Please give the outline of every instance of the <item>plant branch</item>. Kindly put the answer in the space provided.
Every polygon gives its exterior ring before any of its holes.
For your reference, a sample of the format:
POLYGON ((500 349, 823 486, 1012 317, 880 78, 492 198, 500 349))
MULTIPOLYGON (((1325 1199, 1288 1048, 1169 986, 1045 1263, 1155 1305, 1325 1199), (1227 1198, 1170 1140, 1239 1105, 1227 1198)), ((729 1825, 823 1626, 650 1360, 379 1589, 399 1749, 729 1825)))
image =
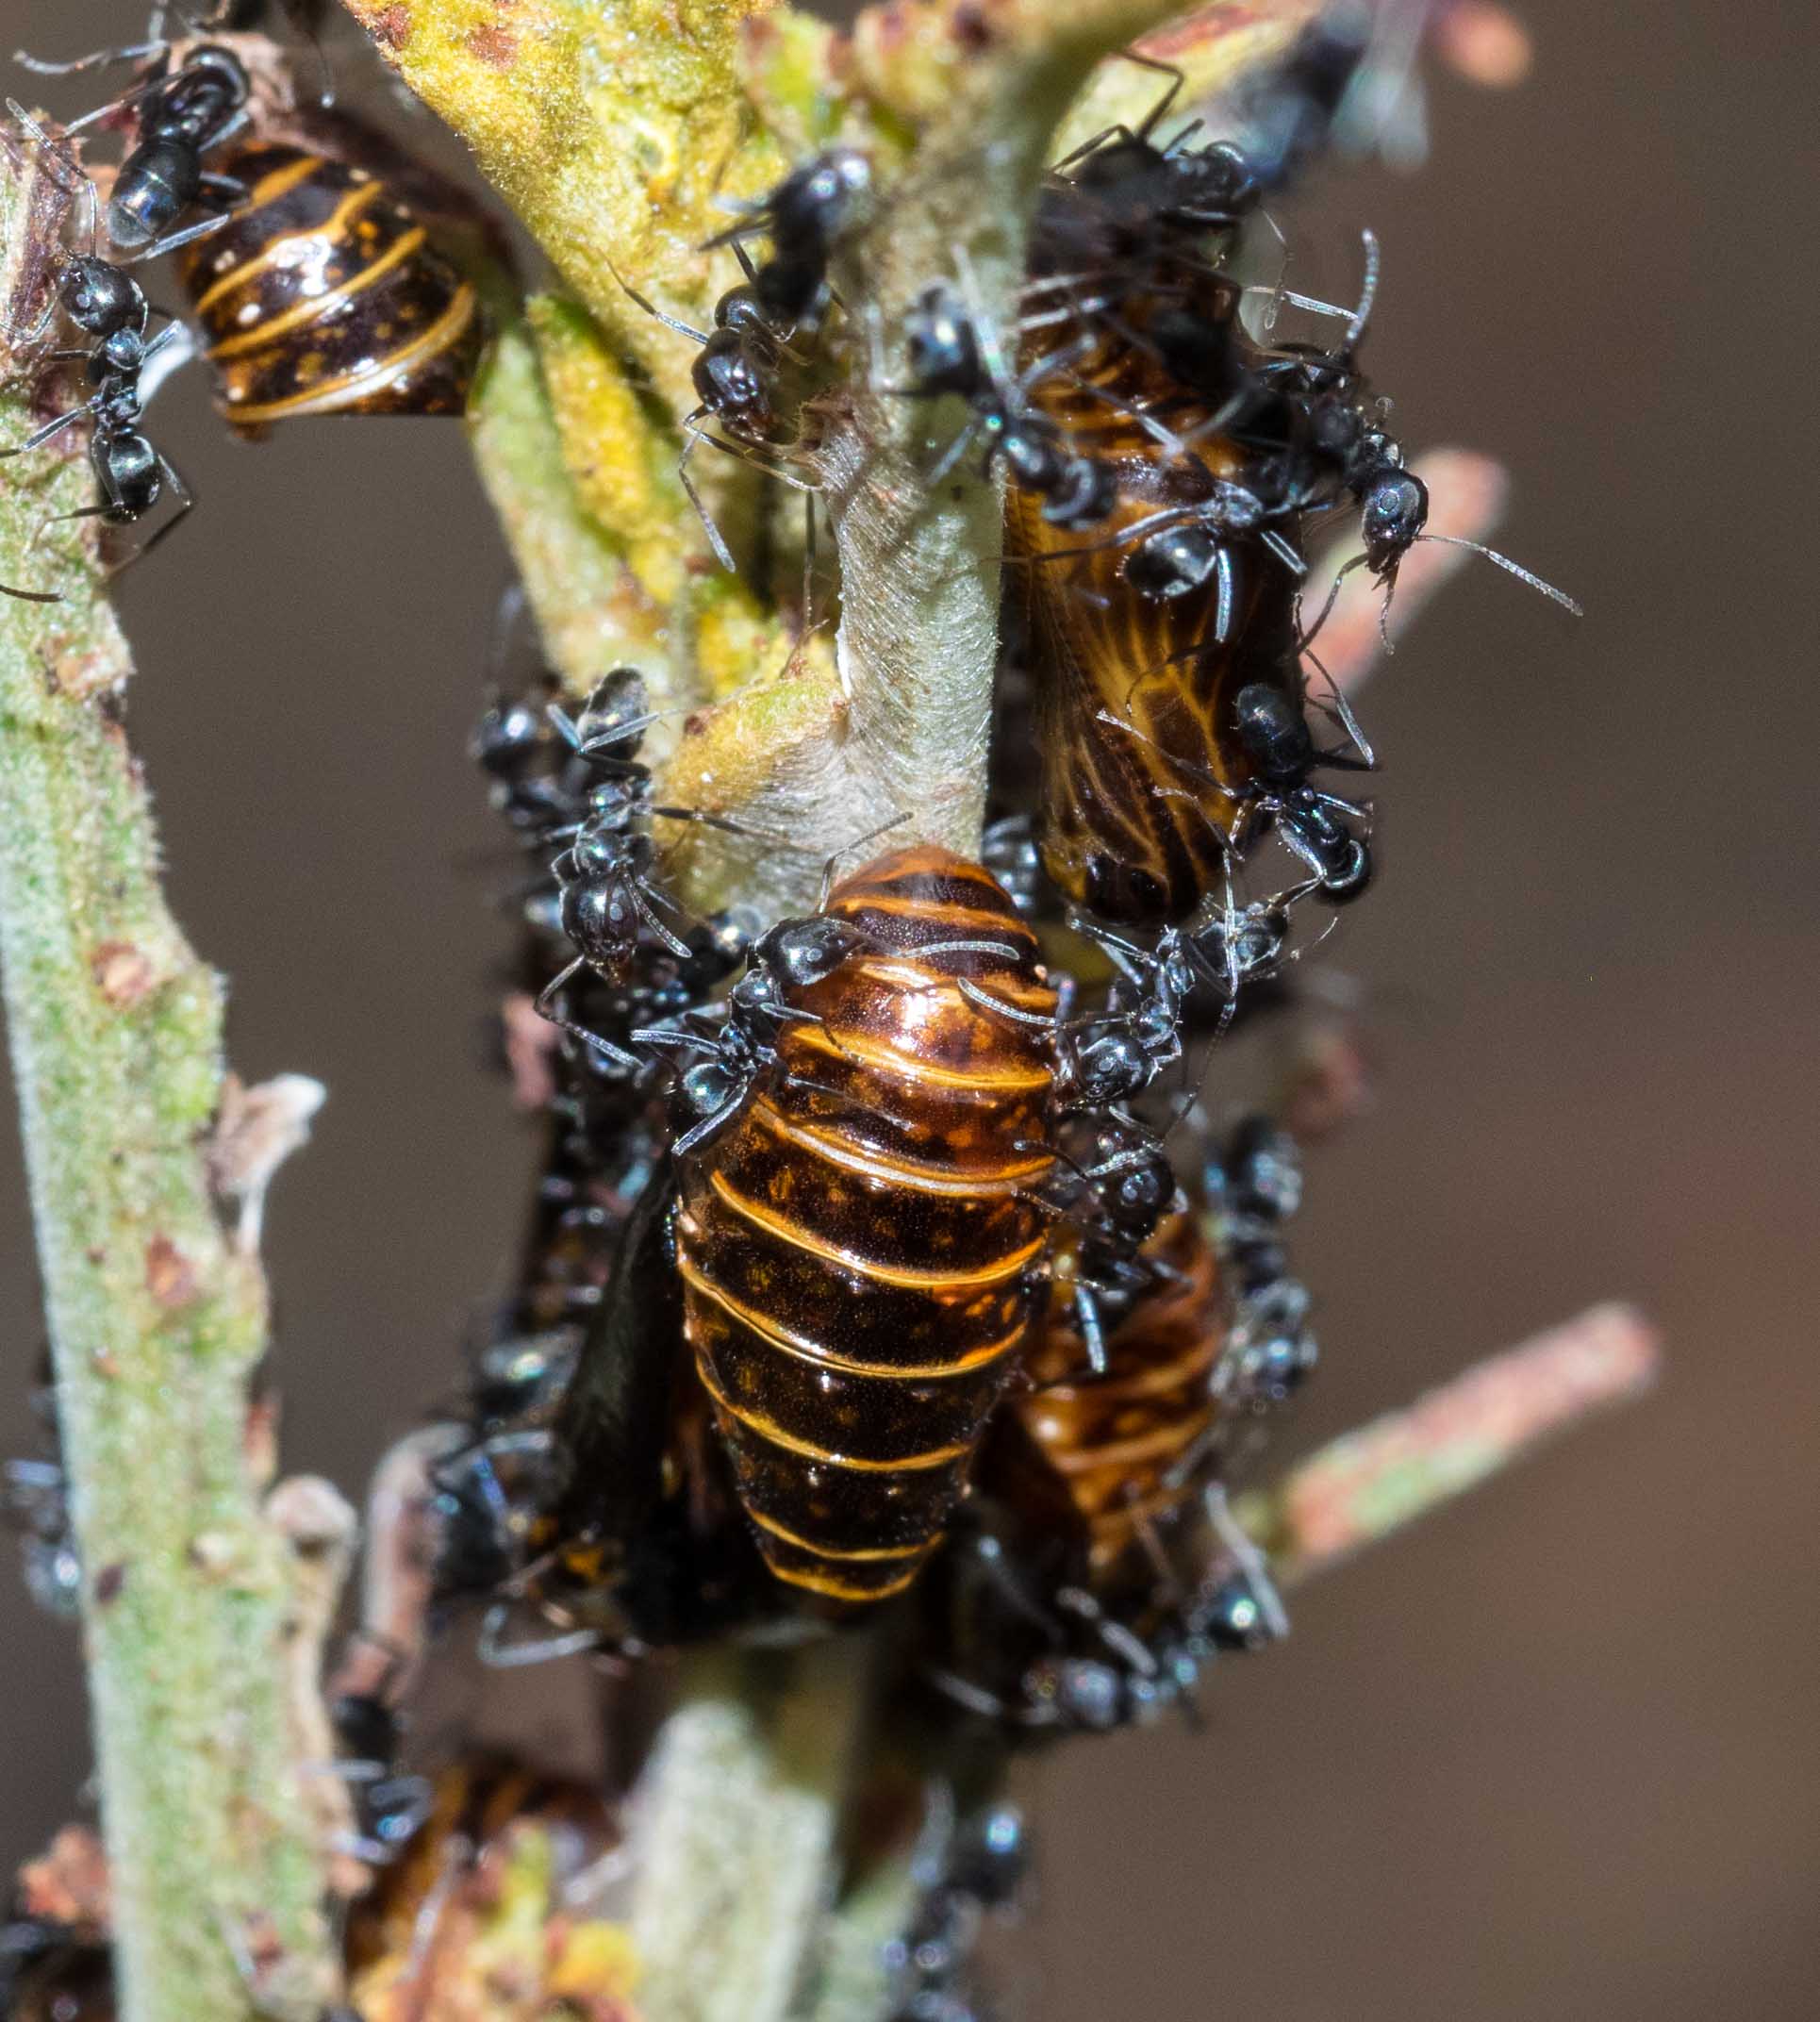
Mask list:
POLYGON ((1551 1436, 1594 1412, 1631 1400, 1651 1386, 1660 1367, 1660 1336, 1641 1314, 1623 1304, 1602 1304, 1519 1346, 1488 1358, 1415 1402, 1340 1437, 1296 1467, 1281 1483, 1235 1504, 1237 1519, 1266 1551, 1285 1585, 1328 1570, 1497 1473, 1551 1436))
MULTIPOLYGON (((289 1595, 286 1546, 262 1515, 246 1452, 247 1382, 265 1348, 266 1293, 257 1257, 224 1232, 209 1179, 210 1133, 223 1092, 220 984, 190 950, 164 903, 150 802, 118 719, 129 663, 89 539, 34 545, 42 520, 90 504, 91 470, 74 431, 20 464, 0 500, 0 553, 30 556, 64 601, 47 605, 0 597, 0 954, 75 1532, 84 1568, 82 1612, 127 2022, 240 2022, 253 2003, 235 1947, 267 1970, 260 1986, 279 2013, 314 2015, 337 1985, 321 1913, 322 1872, 290 1757, 281 1643, 289 1595)), ((0 171, 7 328, 27 326, 48 230, 41 194, 19 168, 0 171)), ((0 400, 0 436, 17 441, 32 425, 33 361, 15 357, 0 400)))
POLYGON ((779 2022, 790 2006, 824 1894, 873 1654, 870 1638, 848 1634, 779 1654, 710 1651, 686 1660, 684 1690, 663 1731, 638 1798, 631 1836, 637 1875, 629 1921, 640 1965, 639 2000, 665 2022, 779 2022))

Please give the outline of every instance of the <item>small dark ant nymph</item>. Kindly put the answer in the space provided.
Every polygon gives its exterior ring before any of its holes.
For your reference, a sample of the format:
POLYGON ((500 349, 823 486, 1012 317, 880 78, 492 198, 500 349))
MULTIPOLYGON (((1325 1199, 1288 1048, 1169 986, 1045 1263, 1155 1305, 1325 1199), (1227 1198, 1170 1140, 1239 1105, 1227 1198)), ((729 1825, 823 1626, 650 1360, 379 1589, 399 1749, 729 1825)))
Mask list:
POLYGON ((201 157, 237 132, 247 121, 251 84, 243 63, 230 48, 207 42, 190 51, 180 68, 170 70, 171 44, 161 39, 133 48, 102 52, 68 62, 50 62, 21 56, 25 67, 44 75, 65 75, 113 62, 156 57, 161 68, 120 99, 78 118, 66 129, 72 133, 128 107, 135 111, 137 142, 119 166, 106 211, 109 238, 142 260, 161 256, 219 228, 248 191, 238 179, 209 173, 201 157), (185 210, 202 199, 216 207, 216 214, 180 230, 170 230, 185 210))
POLYGON ((1079 342, 1039 359, 1015 379, 1009 375, 987 331, 960 290, 944 282, 925 288, 905 323, 905 341, 912 384, 897 390, 924 399, 953 393, 966 400, 973 410, 970 420, 930 474, 929 485, 940 483, 979 432, 987 437, 987 466, 1001 460, 1013 483, 1043 498, 1042 518, 1063 527, 1084 527, 1105 519, 1117 504, 1117 481, 1111 470, 1092 457, 1068 450, 1063 429, 1024 404, 1029 388, 1083 351, 1079 342))

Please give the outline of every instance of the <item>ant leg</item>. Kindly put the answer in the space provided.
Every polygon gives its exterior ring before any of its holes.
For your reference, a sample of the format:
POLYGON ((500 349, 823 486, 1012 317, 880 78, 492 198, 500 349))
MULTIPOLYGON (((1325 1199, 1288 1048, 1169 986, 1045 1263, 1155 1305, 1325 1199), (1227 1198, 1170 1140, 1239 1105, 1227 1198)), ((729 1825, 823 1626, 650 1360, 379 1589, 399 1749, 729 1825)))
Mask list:
POLYGON ((698 442, 706 438, 693 425, 703 410, 698 409, 695 415, 688 417, 683 424, 689 437, 677 464, 678 479, 707 537, 711 549, 721 567, 731 573, 736 572, 736 565, 712 516, 708 511, 688 474, 687 467, 698 442))
POLYGON ((1299 578, 1306 575, 1308 564, 1291 542, 1271 527, 1259 530, 1258 539, 1299 578))
POLYGON ((540 1017, 606 1054, 617 1063, 635 1069, 640 1069, 646 1064, 620 1047, 567 1018, 554 1007, 555 995, 571 977, 587 966, 585 957, 578 956, 547 984, 535 1002, 535 1008, 540 1017))
MULTIPOLYGON (((161 37, 144 43, 110 50, 95 51, 77 58, 58 60, 39 58, 23 50, 14 51, 14 60, 24 69, 41 75, 67 75, 121 63, 139 61, 154 57, 168 58, 172 47, 168 40, 161 37)), ((85 118, 92 119, 113 108, 105 106, 85 118)))
POLYGON ((43 605, 58 604, 66 600, 61 593, 33 591, 0 583, 0 592, 21 601, 43 605))
POLYGON ((1105 1647, 1118 1654, 1138 1675, 1149 1678, 1157 1675, 1158 1666, 1152 1653, 1132 1632, 1107 1615, 1097 1599, 1084 1590, 1072 1587, 1063 1587, 1055 1595, 1056 1604, 1092 1627, 1105 1647))
MULTIPOLYGON (((132 266, 160 257, 219 232, 232 221, 233 211, 230 207, 183 229, 164 236, 120 263, 132 266)), ((238 186, 242 199, 247 193, 243 186, 238 186)))
POLYGON ((1362 554, 1342 565, 1335 574, 1325 601, 1313 625, 1300 633, 1298 651, 1305 651, 1318 634, 1331 615, 1346 578, 1355 571, 1366 565, 1366 557, 1362 554))
MULTIPOLYGON (((0 451, 0 457, 10 457, 27 454, 53 439, 65 428, 93 411, 93 402, 85 402, 40 428, 23 443, 0 451)), ((86 356, 87 353, 77 353, 73 355, 86 356)))
POLYGON ((913 819, 907 811, 894 816, 891 820, 841 846, 828 856, 824 863, 819 895, 814 911, 818 914, 824 910, 834 886, 836 869, 843 857, 898 828, 913 819))
POLYGON ((1076 1283, 1072 1299, 1076 1318, 1091 1372, 1100 1378, 1107 1375, 1108 1364, 1103 1327, 1097 1300, 1091 1288, 1084 1283, 1076 1283))
POLYGON ((926 475, 923 482, 926 489, 932 489, 942 482, 953 469, 966 450, 970 446, 980 424, 980 418, 977 413, 972 415, 936 464, 926 475))
POLYGON ((511 1602, 501 1601, 487 1610, 475 1645, 480 1661, 490 1668, 511 1668, 551 1661, 589 1650, 599 1640, 593 1631, 578 1630, 522 1640, 508 1640, 505 1633, 511 1616, 511 1602))
POLYGON ((179 503, 176 511, 148 538, 123 562, 109 572, 109 581, 148 555, 184 519, 194 507, 196 500, 175 468, 160 453, 157 465, 179 503))

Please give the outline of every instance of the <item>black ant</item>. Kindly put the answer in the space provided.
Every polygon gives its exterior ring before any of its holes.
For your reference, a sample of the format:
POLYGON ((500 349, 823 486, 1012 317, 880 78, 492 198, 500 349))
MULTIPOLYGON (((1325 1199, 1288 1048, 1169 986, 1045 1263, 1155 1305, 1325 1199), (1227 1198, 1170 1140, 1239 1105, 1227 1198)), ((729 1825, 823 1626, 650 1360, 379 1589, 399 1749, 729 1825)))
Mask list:
POLYGON ((1141 1256, 1165 1217, 1183 1203, 1174 1170, 1157 1135, 1133 1119, 1114 1112, 1096 1138, 1092 1163, 1084 1167, 1059 1153, 1081 1185, 1088 1208, 1072 1258, 1072 1304, 1090 1369, 1103 1375, 1107 1367, 1106 1338, 1108 1325, 1158 1283, 1159 1272, 1141 1256))
POLYGON ((749 218, 707 243, 731 245, 747 278, 717 300, 711 331, 700 330, 660 309, 621 278, 620 285, 641 310, 702 348, 690 374, 699 406, 680 423, 688 439, 678 464, 679 477, 722 566, 731 572, 735 560, 693 486, 687 468, 698 441, 730 447, 702 426, 706 417, 720 422, 767 474, 805 492, 815 488, 779 467, 775 458, 752 455, 783 447, 772 381, 786 356, 786 329, 818 310, 827 290, 826 269, 833 245, 870 184, 870 165, 863 155, 840 148, 816 157, 787 176, 749 218), (771 259, 756 267, 744 249, 744 239, 769 232, 775 249, 771 259))
POLYGON ((1030 388, 1084 348, 1079 342, 1039 359, 1013 380, 983 323, 960 290, 944 282, 924 289, 906 323, 905 341, 912 384, 899 390, 922 399, 955 393, 970 405, 973 416, 929 476, 933 488, 950 472, 979 431, 988 438, 987 466, 1002 460, 1013 482, 1043 498, 1043 519, 1065 527, 1085 526, 1105 519, 1117 503, 1117 480, 1107 466, 1069 449, 1059 424, 1028 409, 1023 401, 1030 388))
POLYGON ((1301 706, 1272 683, 1253 682, 1240 688, 1233 704, 1236 735, 1253 768, 1253 777, 1242 787, 1220 789, 1249 804, 1314 870, 1321 897, 1332 905, 1349 903, 1367 888, 1374 869, 1368 842, 1346 824, 1345 816, 1365 813, 1356 804, 1310 786, 1309 775, 1317 766, 1371 771, 1376 762, 1343 699, 1335 696, 1353 751, 1316 748, 1301 706))
MULTIPOLYGON (((542 841, 567 843, 552 866, 559 885, 559 926, 579 952, 545 986, 537 999, 538 1012, 624 1069, 637 1071, 645 1065, 635 1055, 556 1010, 555 999, 578 970, 590 970, 609 983, 622 978, 646 931, 682 963, 696 953, 659 918, 656 907, 679 908, 654 878, 658 848, 647 825, 654 817, 697 822, 738 835, 753 833, 727 818, 655 803, 652 772, 634 756, 652 720, 642 678, 636 669, 620 667, 601 679, 575 721, 552 704, 545 714, 572 749, 574 758, 598 775, 579 819, 545 832, 542 841)), ((501 729, 491 754, 496 769, 525 736, 522 724, 501 729)))
POLYGON ((248 191, 238 179, 211 173, 203 166, 202 156, 236 133, 247 122, 251 84, 243 64, 232 49, 207 42, 191 50, 178 69, 170 70, 171 43, 161 38, 132 48, 101 52, 69 61, 52 62, 19 55, 25 67, 43 75, 68 75, 102 65, 154 56, 161 68, 120 99, 71 122, 69 133, 127 108, 135 108, 137 143, 120 164, 107 207, 108 233, 116 245, 134 249, 138 260, 161 256, 218 229, 248 191), (217 207, 217 213, 177 232, 169 229, 192 204, 205 198, 217 207))
POLYGON ((770 257, 748 272, 751 290, 772 330, 804 325, 817 318, 828 296, 828 268, 836 242, 851 226, 871 189, 871 167, 867 156, 849 148, 835 148, 813 158, 789 174, 742 222, 707 241, 708 249, 725 244, 738 249, 749 237, 769 236, 772 249, 770 257))
POLYGON ((1104 951, 1122 977, 1106 1010, 1082 1023, 1061 1047, 1062 1079, 1071 1107, 1090 1110, 1130 1102, 1150 1087, 1164 1069, 1182 1057, 1182 1029, 1191 1000, 1200 988, 1210 987, 1225 1001, 1222 1030, 1243 989, 1272 975, 1289 956, 1292 907, 1314 887, 1312 881, 1240 908, 1232 902, 1198 928, 1167 927, 1150 952, 1096 923, 1070 914, 1069 925, 1104 951))
POLYGON ((1382 402, 1374 411, 1355 356, 1374 304, 1379 275, 1379 253, 1375 235, 1365 232, 1365 277, 1358 306, 1348 312, 1296 294, 1285 299, 1348 320, 1340 349, 1331 353, 1301 346, 1290 346, 1258 365, 1253 377, 1260 391, 1276 397, 1285 442, 1291 463, 1312 460, 1318 472, 1292 486, 1282 509, 1299 511, 1332 504, 1326 488, 1335 486, 1350 495, 1360 511, 1363 553, 1339 568, 1321 611, 1302 635, 1303 645, 1312 640, 1329 616, 1346 577, 1362 566, 1386 589, 1380 621, 1388 650, 1387 619, 1400 563, 1419 541, 1451 545, 1474 551, 1579 617, 1584 613, 1577 600, 1490 546, 1462 537, 1429 533, 1430 493, 1423 480, 1407 468, 1404 448, 1382 423, 1382 402))
MULTIPOLYGON (((146 326, 153 312, 139 283, 122 267, 98 257, 97 201, 92 184, 82 178, 89 204, 89 253, 64 255, 58 262, 55 297, 25 341, 36 342, 58 307, 82 333, 95 340, 92 347, 48 353, 45 363, 83 360, 92 391, 89 398, 40 427, 24 443, 0 452, 0 458, 27 454, 85 417, 91 422, 91 459, 102 494, 102 504, 54 518, 99 517, 112 526, 135 522, 155 507, 167 482, 180 502, 179 510, 140 548, 141 555, 168 535, 194 503, 179 473, 138 428, 142 409, 142 374, 168 346, 183 344, 186 333, 174 320, 148 342, 146 326)), ((72 158, 17 105, 8 100, 8 110, 41 149, 80 175, 72 158)), ((57 601, 36 593, 31 601, 57 601)))
POLYGON ((399 1773, 394 1766, 402 1747, 403 1724, 399 1712, 377 1692, 343 1695, 336 1699, 330 1711, 338 1740, 347 1758, 334 1765, 348 1784, 356 1820, 357 1839, 349 1851, 372 1866, 393 1861, 427 1820, 435 1801, 430 1782, 422 1776, 399 1773))
POLYGON ((1135 129, 1120 124, 1105 129, 1053 165, 1042 191, 1033 236, 1046 268, 1058 267, 1072 273, 1144 271, 1161 252, 1182 253, 1181 238, 1235 229, 1256 206, 1262 191, 1249 163, 1237 146, 1220 141, 1194 149, 1184 144, 1201 128, 1201 120, 1192 120, 1161 147, 1150 137, 1169 112, 1186 81, 1181 69, 1128 50, 1126 59, 1171 78, 1168 87, 1135 129))
POLYGON ((639 1028, 631 1036, 646 1046, 678 1046, 707 1055, 682 1072, 677 1087, 684 1102, 699 1120, 673 1145, 679 1157, 715 1135, 737 1113, 757 1076, 775 1062, 778 1039, 786 1021, 815 1017, 790 1004, 790 994, 827 979, 853 953, 870 944, 869 936, 846 920, 818 913, 773 925, 751 947, 746 971, 725 999, 718 1029, 709 1033, 674 1021, 639 1028))
POLYGON ((1301 1196, 1300 1164, 1295 1141, 1266 1117, 1255 1116, 1242 1119, 1205 1173, 1220 1254, 1237 1296, 1234 1322, 1216 1383, 1222 1393, 1253 1406, 1284 1401, 1315 1367, 1318 1351, 1306 1324, 1311 1302, 1306 1287, 1290 1274, 1282 1238, 1282 1224, 1298 1210, 1301 1196))

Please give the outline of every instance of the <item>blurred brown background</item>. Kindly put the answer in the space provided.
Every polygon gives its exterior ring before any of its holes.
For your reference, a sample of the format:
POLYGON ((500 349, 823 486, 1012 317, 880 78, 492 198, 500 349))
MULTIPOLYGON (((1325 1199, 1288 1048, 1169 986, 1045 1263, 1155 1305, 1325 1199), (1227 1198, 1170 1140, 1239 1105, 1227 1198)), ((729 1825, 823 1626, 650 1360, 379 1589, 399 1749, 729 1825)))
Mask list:
MULTIPOLYGON (((1430 170, 1329 184, 1297 279, 1345 294, 1369 221, 1387 262, 1369 360, 1409 441, 1473 443, 1511 464, 1517 491, 1498 543, 1585 599, 1580 627, 1489 568, 1469 572, 1364 697, 1379 755, 1382 890, 1347 922, 1341 959, 1376 998, 1379 1105, 1314 1166, 1298 1253, 1319 1296, 1324 1368, 1291 1437, 1309 1446, 1493 1349, 1609 1294, 1641 1300, 1667 1328, 1673 1356, 1663 1390, 1300 1599, 1291 1645, 1218 1678, 1207 1733, 1162 1731, 1072 1749, 1033 1771, 1048 1853, 1022 2013, 1034 2019, 1546 2022, 1813 2015, 1820 1792, 1815 1194, 1813 669, 1802 508, 1816 456, 1805 319, 1812 242, 1788 214, 1812 191, 1813 14, 1809 3, 1602 7, 1526 0, 1541 59, 1528 89, 1492 96, 1437 78, 1430 170)), ((486 963, 501 942, 485 873, 460 867, 497 841, 463 749, 504 557, 454 426, 303 423, 250 450, 227 442, 193 374, 159 398, 156 433, 199 489, 201 509, 123 594, 141 661, 131 723, 159 797, 177 909, 200 948, 233 977, 233 1058, 248 1077, 304 1069, 331 1085, 314 1145, 279 1181, 267 1242, 279 1312, 289 1465, 358 1486, 375 1454, 451 1377, 455 1343, 514 1235, 531 1148, 480 1057, 486 963)), ((68 1815, 86 1760, 75 1643, 6 1581, 0 1863, 10 1865, 68 1815)), ((0 1163, 1 1444, 20 1450, 38 1325, 26 1213, 10 1151, 0 1163)), ((128 0, 4 0, 0 43, 67 54, 137 30, 128 0)))

